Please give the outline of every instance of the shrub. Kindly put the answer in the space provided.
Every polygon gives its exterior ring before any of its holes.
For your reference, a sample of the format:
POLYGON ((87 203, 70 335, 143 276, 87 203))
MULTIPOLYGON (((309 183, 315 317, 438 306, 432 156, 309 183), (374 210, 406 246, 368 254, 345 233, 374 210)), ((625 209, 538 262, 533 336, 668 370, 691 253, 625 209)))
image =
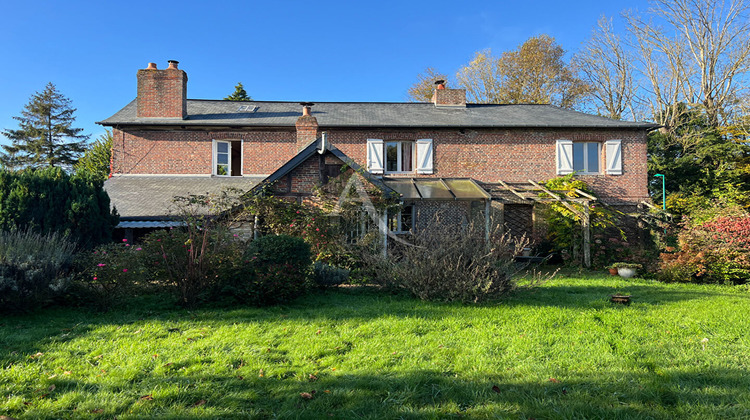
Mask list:
POLYGON ((244 264, 237 270, 237 274, 225 285, 223 292, 231 296, 238 301, 256 305, 265 305, 286 302, 302 294, 308 286, 308 273, 311 262, 311 253, 310 246, 301 238, 284 235, 267 235, 254 240, 250 243, 244 255, 244 264))
POLYGON ((100 309, 106 309, 116 304, 121 298, 131 295, 137 287, 143 289, 148 285, 149 275, 145 262, 147 260, 146 253, 141 246, 128 244, 126 239, 119 243, 112 243, 100 246, 92 250, 80 252, 75 259, 76 285, 83 290, 83 297, 87 303, 92 303, 100 309))
POLYGON ((28 169, 16 172, 0 170, 0 229, 7 230, 18 228, 43 233, 58 232, 85 247, 90 247, 111 241, 113 230, 119 219, 115 211, 110 212, 110 200, 103 188, 103 180, 84 175, 70 175, 58 167, 36 170, 28 169))
POLYGON ((704 283, 715 283, 738 284, 746 283, 750 278, 750 214, 729 216, 720 216, 697 224, 689 220, 684 223, 684 227, 678 236, 679 252, 672 254, 662 254, 662 263, 659 278, 665 281, 692 281, 704 283), (685 278, 676 278, 677 273, 685 278))
POLYGON ((196 222, 185 228, 177 228, 153 232, 145 237, 143 247, 145 251, 143 265, 147 267, 156 286, 167 289, 177 296, 181 305, 192 306, 202 301, 212 299, 224 280, 233 274, 234 268, 241 253, 241 242, 233 237, 224 227, 218 226, 209 227, 196 222))
MULTIPOLYGON (((427 229, 419 231, 412 237, 411 245, 399 244, 397 250, 387 257, 375 252, 370 252, 363 256, 363 261, 370 266, 364 268, 372 280, 388 288, 398 287, 407 290, 413 295, 424 300, 449 301, 458 301, 466 303, 475 303, 497 299, 515 289, 517 285, 514 276, 526 266, 515 262, 515 256, 520 255, 528 242, 524 239, 513 239, 507 234, 503 235, 497 234, 491 235, 489 243, 485 238, 484 230, 471 227, 451 229, 443 224, 440 229, 427 229)), ((537 277, 531 284, 536 284, 541 278, 537 277)))
POLYGON ((28 310, 61 294, 66 290, 70 282, 69 269, 72 261, 75 245, 66 238, 57 233, 40 234, 29 231, 2 231, 0 235, 0 311, 28 310))
POLYGON ((317 286, 322 288, 329 287, 334 287, 346 283, 349 277, 349 270, 329 265, 317 260, 313 266, 313 278, 317 286))

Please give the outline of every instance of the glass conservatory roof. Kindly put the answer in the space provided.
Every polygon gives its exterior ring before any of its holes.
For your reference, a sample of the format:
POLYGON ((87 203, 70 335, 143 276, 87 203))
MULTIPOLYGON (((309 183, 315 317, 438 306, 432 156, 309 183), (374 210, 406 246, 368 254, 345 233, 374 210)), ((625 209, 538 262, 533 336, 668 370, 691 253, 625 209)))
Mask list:
POLYGON ((477 184, 473 179, 439 178, 384 178, 383 181, 387 186, 400 194, 402 199, 411 200, 423 199, 428 200, 482 200, 490 198, 490 194, 477 184))

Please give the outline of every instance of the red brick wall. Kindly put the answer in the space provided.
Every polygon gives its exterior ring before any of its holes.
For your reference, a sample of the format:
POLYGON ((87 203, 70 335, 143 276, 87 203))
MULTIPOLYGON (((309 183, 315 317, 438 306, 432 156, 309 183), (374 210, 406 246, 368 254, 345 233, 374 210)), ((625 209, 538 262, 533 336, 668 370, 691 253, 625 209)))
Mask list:
POLYGON ((113 130, 114 143, 113 148, 113 174, 212 174, 212 140, 243 140, 243 175, 270 174, 294 156, 296 152, 296 132, 291 128, 285 131, 243 132, 176 131, 132 131, 113 130))
MULTIPOLYGON (((466 177, 489 183, 500 181, 520 182, 545 180, 556 176, 555 159, 556 140, 591 141, 622 139, 623 175, 581 175, 582 179, 591 185, 604 200, 610 203, 635 203, 647 198, 646 140, 644 130, 532 130, 520 129, 500 130, 459 130, 451 129, 426 131, 414 130, 382 130, 378 131, 326 129, 330 143, 362 165, 366 164, 366 139, 401 140, 434 139, 434 177, 466 177)), ((240 132, 182 131, 114 131, 114 148, 113 169, 115 174, 210 174, 212 170, 212 140, 243 140, 243 175, 270 174, 294 156, 297 151, 297 134, 292 126, 285 130, 240 132)), ((605 168, 603 152, 600 167, 605 168)))
MULTIPOLYGON (((526 182, 529 178, 536 181, 545 180, 557 176, 555 163, 556 145, 555 140, 562 139, 577 141, 604 141, 612 139, 622 139, 623 175, 581 175, 580 177, 595 189, 602 199, 612 202, 618 201, 637 202, 647 198, 646 138, 644 130, 573 130, 569 129, 541 130, 512 129, 508 130, 465 130, 464 134, 457 130, 414 131, 408 132, 394 130, 382 131, 349 130, 343 131, 326 130, 331 143, 354 160, 364 165, 366 161, 366 139, 401 140, 433 139, 434 155, 434 172, 431 177, 466 177, 489 183, 501 180, 507 182, 526 182)), ((599 166, 605 169, 604 152, 599 166)))

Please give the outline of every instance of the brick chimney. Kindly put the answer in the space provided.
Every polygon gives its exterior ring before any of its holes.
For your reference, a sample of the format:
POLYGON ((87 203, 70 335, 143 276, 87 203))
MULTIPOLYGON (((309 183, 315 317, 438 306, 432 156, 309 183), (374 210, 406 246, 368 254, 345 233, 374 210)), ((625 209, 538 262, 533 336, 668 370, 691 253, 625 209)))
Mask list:
POLYGON ((446 89, 444 80, 438 80, 435 82, 436 88, 433 94, 432 101, 436 107, 466 107, 466 89, 446 89))
POLYGON ((318 131, 318 123, 316 118, 311 115, 311 107, 315 104, 307 102, 300 103, 303 107, 302 117, 301 115, 296 122, 297 142, 297 151, 300 151, 316 140, 318 131))
POLYGON ((137 71, 137 118, 179 118, 183 119, 187 117, 186 95, 188 78, 184 71, 178 69, 178 61, 168 60, 169 66, 164 70, 158 70, 155 63, 149 63, 148 68, 137 71))

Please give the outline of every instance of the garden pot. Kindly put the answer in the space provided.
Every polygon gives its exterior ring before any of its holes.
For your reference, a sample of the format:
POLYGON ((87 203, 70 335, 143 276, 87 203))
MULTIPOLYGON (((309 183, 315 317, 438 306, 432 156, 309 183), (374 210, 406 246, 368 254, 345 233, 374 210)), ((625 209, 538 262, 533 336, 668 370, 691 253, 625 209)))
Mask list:
POLYGON ((621 277, 626 278, 630 278, 636 275, 636 269, 630 268, 619 268, 618 267, 617 272, 621 277))
POLYGON ((614 268, 610 268, 609 271, 610 275, 614 276, 618 275, 618 269, 614 268))

